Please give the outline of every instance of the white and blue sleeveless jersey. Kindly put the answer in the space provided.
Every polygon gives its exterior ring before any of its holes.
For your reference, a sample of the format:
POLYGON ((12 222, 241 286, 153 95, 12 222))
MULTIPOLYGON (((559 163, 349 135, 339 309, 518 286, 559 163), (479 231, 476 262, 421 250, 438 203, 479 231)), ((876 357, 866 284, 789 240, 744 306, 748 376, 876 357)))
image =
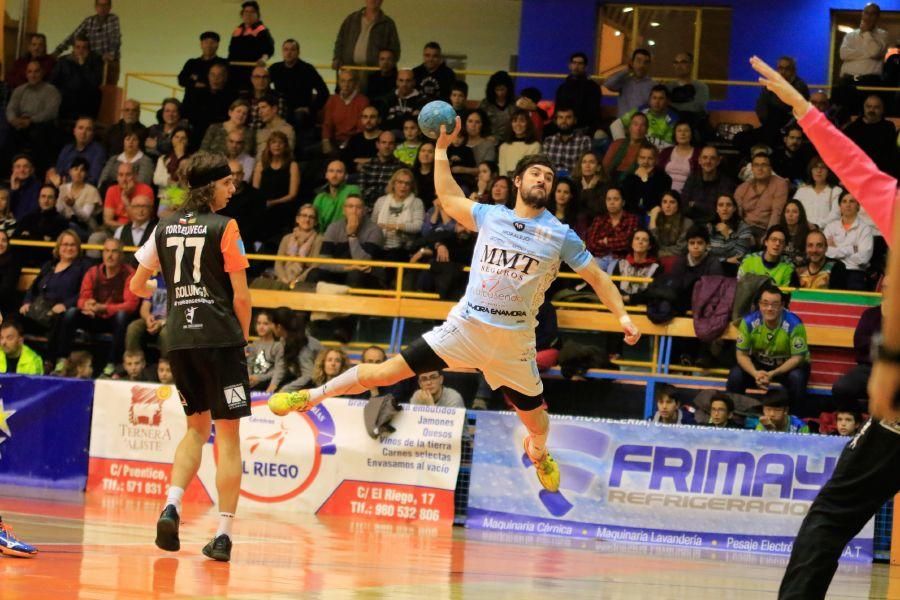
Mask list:
POLYGON ((471 265, 471 270, 465 295, 453 309, 451 314, 463 315, 500 328, 533 331, 537 324, 536 317, 539 308, 543 302, 545 291, 557 276, 561 259, 577 272, 591 262, 592 257, 577 234, 547 211, 532 219, 521 218, 512 210, 502 205, 473 204, 472 213, 478 234, 471 265))

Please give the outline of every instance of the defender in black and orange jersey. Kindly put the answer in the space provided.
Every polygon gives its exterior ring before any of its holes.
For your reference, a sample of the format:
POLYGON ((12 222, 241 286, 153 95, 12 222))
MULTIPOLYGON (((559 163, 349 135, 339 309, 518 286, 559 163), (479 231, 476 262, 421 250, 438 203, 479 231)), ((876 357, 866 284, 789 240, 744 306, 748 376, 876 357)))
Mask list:
POLYGON ((174 214, 160 221, 151 238, 136 253, 139 267, 131 282, 131 290, 137 295, 148 298, 156 283, 149 278, 160 269, 169 291, 167 325, 170 335, 168 358, 187 418, 188 430, 176 450, 167 502, 157 524, 157 547, 174 552, 180 549, 178 533, 182 498, 185 489, 198 471, 203 446, 208 439, 214 420, 219 453, 216 482, 219 497, 220 521, 216 536, 202 549, 205 555, 216 560, 229 561, 231 551, 231 529, 239 494, 242 469, 240 452, 239 419, 250 415, 249 381, 244 349, 249 334, 250 299, 246 276, 248 264, 236 221, 215 213, 226 206, 235 189, 227 160, 221 155, 198 153, 191 157, 186 171, 189 190, 184 206, 174 214))

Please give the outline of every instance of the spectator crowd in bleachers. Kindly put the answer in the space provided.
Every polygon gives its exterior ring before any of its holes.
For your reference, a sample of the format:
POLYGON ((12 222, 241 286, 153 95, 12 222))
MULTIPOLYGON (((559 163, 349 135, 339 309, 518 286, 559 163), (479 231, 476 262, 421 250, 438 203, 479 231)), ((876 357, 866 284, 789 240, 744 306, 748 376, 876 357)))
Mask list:
MULTIPOLYGON (((787 409, 808 417, 819 411, 804 400, 811 359, 802 322, 777 287, 876 291, 885 263, 886 243, 864 210, 816 154, 786 106, 764 89, 755 108, 761 125, 735 133, 709 124, 710 88, 691 77, 695 58, 687 51, 660 57, 643 48, 634 50, 623 69, 601 84, 592 78, 587 54, 574 51, 552 103, 500 70, 490 77, 480 102, 469 101, 469 86, 446 64, 437 40, 423 46, 421 64, 402 54, 396 25, 375 0, 346 17, 336 37, 333 61, 338 86, 332 91, 316 68, 301 58, 301 41, 266 26, 258 2, 244 2, 225 57, 219 55, 220 32, 199 32, 200 56, 186 60, 178 76, 184 97, 165 99, 149 127, 141 122, 141 103, 127 98, 117 123, 99 124, 102 85, 117 81, 122 33, 109 0, 96 0, 95 11, 49 55, 44 35, 32 34, 27 53, 7 70, 0 122, 0 167, 9 175, 0 191, 0 308, 5 316, 1 371, 166 381, 166 294, 163 282, 150 300, 139 301, 127 288, 136 263, 124 249, 148 240, 158 219, 177 210, 187 190, 181 167, 194 151, 220 152, 228 157, 238 188, 224 214, 237 219, 247 251, 290 256, 428 263, 407 285, 455 301, 463 291, 475 237, 443 211, 433 183, 434 143, 422 135, 415 117, 429 100, 449 101, 462 120, 462 131, 448 153, 453 176, 472 201, 513 206, 515 164, 524 156, 543 152, 556 168, 557 179, 548 210, 580 235, 600 266, 610 274, 648 279, 618 283, 627 305, 645 306, 650 319, 662 322, 690 311, 693 287, 709 275, 729 279, 745 297, 736 351, 731 356, 685 345, 684 356, 689 365, 731 367, 726 390, 734 394, 783 382, 787 399, 766 396, 761 428, 798 429, 787 409), (10 245, 14 239, 54 242, 51 260, 35 249, 10 245), (40 270, 23 297, 15 290, 23 266, 40 270), (654 81, 654 62, 673 61, 675 80, 654 81), (613 120, 602 87, 618 94, 613 120), (102 244, 102 251, 83 252, 85 242, 102 244)), ((803 61, 781 56, 777 69, 863 149, 885 172, 898 175, 897 129, 885 113, 895 114, 895 94, 857 91, 854 80, 892 85, 883 59, 887 45, 870 13, 846 40, 845 75, 832 97, 809 88, 800 76, 803 61), (855 41, 859 35, 882 41, 877 54, 862 57, 855 41)), ((255 341, 248 351, 252 386, 269 391, 318 385, 349 367, 347 354, 312 337, 308 315, 280 309, 255 315, 255 341)), ((253 261, 251 288, 304 291, 394 287, 394 271, 385 268, 253 261)), ((463 401, 437 373, 422 375, 413 401, 457 405, 463 401)), ((684 409, 669 390, 660 396, 659 422, 680 422, 684 409)), ((736 408, 731 394, 710 401, 710 419, 725 425, 736 408)), ((841 406, 857 417, 866 395, 855 370, 855 391, 841 394, 841 406)), ((353 337, 353 326, 337 319, 320 336, 347 342, 353 337)), ((559 280, 549 295, 578 293, 571 280, 559 280)), ((542 349, 560 350, 559 333, 552 331, 542 349)), ((622 348, 613 342, 606 349, 615 358, 622 348)))

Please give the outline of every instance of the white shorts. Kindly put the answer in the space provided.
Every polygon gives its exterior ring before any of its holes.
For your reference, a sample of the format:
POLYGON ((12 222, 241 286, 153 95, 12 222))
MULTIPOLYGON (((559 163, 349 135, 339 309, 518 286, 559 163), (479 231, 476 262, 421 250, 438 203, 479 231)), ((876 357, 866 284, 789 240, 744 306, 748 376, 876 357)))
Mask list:
POLYGON ((543 385, 535 360, 536 353, 534 332, 527 330, 513 330, 491 326, 471 317, 458 316, 451 313, 445 323, 424 334, 423 338, 436 354, 451 368, 475 368, 481 371, 492 390, 505 385, 527 396, 537 396, 543 393, 543 385))

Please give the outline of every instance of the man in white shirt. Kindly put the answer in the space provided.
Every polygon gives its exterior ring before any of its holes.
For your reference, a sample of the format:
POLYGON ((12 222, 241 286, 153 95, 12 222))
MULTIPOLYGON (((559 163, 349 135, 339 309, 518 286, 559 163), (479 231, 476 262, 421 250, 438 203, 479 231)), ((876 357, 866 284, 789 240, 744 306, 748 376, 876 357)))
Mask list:
POLYGON ((842 120, 860 113, 863 99, 862 94, 857 90, 857 86, 882 85, 883 60, 888 46, 888 35, 885 30, 877 27, 877 23, 880 16, 880 7, 874 3, 868 3, 862 11, 860 27, 846 34, 840 46, 840 57, 842 61, 839 86, 834 90, 832 102, 841 106, 842 120))

